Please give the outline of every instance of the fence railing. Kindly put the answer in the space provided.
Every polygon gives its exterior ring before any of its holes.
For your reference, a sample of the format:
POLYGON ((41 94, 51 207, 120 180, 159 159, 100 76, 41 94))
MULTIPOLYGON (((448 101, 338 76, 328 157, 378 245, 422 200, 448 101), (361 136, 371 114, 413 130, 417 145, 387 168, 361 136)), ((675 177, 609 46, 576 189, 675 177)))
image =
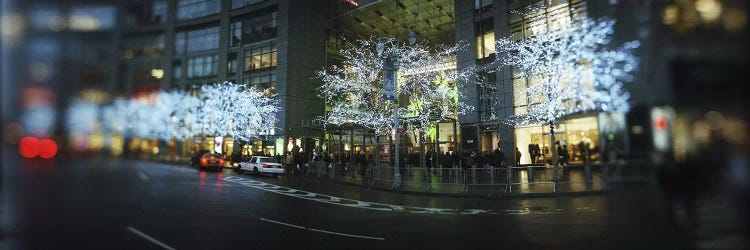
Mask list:
POLYGON ((502 168, 486 167, 460 168, 423 168, 404 166, 397 169, 386 165, 376 166, 368 165, 333 163, 327 165, 321 161, 307 163, 296 174, 326 178, 331 180, 381 188, 426 192, 465 193, 497 194, 520 193, 576 192, 601 190, 603 186, 601 172, 599 166, 568 166, 564 167, 538 166, 503 167, 502 168))

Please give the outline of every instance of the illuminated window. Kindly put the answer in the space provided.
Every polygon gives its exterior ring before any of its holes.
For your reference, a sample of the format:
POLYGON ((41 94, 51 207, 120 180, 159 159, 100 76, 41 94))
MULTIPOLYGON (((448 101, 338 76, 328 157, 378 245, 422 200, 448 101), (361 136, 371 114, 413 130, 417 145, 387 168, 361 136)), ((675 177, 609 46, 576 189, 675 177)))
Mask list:
POLYGON ((489 57, 495 53, 495 39, 494 32, 490 32, 485 34, 477 36, 477 58, 480 59, 489 57))
MULTIPOLYGON (((572 22, 582 19, 586 17, 586 2, 583 0, 563 0, 537 1, 530 3, 524 0, 508 1, 508 8, 510 39, 517 41, 562 28, 572 22)), ((527 93, 527 88, 536 84, 540 84, 547 79, 540 76, 535 76, 524 78, 520 76, 518 69, 513 68, 513 98, 514 114, 519 115, 528 114, 528 105, 532 106, 543 101, 545 97, 531 93, 527 93)), ((581 82, 569 84, 577 84, 577 87, 584 88, 593 88, 593 71, 584 69, 583 72, 570 72, 570 74, 581 74, 583 79, 581 82)), ((562 81, 569 78, 563 76, 562 81)), ((573 102, 568 105, 575 105, 573 102)))
POLYGON ((258 90, 263 91, 265 96, 269 97, 273 97, 277 95, 276 82, 276 75, 274 71, 266 71, 261 73, 253 74, 244 78, 243 83, 244 83, 251 87, 256 87, 258 90))
POLYGON ((261 47, 252 48, 245 51, 245 71, 250 71, 266 69, 272 68, 276 67, 277 63, 277 50, 275 45, 269 43, 269 45, 261 47))
POLYGON ((477 55, 477 59, 490 58, 494 58, 495 49, 495 45, 494 26, 492 18, 488 18, 480 21, 475 24, 475 33, 478 34, 476 40, 477 55))

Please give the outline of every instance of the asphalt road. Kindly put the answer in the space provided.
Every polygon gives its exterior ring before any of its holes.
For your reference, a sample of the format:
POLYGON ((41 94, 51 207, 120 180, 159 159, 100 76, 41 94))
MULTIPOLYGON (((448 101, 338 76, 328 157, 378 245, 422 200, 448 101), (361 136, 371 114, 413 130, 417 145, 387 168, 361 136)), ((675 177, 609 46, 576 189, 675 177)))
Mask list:
POLYGON ((0 249, 326 249, 648 249, 691 249, 691 242, 682 231, 663 216, 664 207, 658 195, 648 192, 582 196, 494 200, 408 195, 288 178, 255 177, 226 170, 222 172, 203 172, 185 165, 105 158, 38 160, 21 159, 6 150, 2 167, 2 196, 0 203, 0 249))

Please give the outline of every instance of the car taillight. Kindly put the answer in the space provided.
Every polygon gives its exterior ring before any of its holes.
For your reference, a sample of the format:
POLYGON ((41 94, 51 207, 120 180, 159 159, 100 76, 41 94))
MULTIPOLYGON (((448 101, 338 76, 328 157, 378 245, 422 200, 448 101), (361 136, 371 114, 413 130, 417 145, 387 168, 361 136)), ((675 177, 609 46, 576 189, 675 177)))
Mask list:
POLYGON ((222 159, 219 160, 219 165, 224 165, 225 161, 222 159))
POLYGON ((278 166, 280 166, 280 168, 284 168, 284 165, 283 164, 278 166))
POLYGON ((202 166, 203 165, 207 165, 208 164, 208 160, 205 158, 201 158, 200 162, 202 166))
POLYGON ((268 165, 267 164, 263 164, 263 168, 268 168, 268 165))

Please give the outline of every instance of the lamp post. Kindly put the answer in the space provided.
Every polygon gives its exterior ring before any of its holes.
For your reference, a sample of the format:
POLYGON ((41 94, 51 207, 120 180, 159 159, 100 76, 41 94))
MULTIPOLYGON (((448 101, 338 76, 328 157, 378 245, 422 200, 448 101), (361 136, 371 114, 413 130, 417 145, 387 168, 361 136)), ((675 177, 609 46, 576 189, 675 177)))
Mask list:
MULTIPOLYGON (((399 151, 400 138, 398 128, 399 128, 398 117, 398 109, 397 82, 398 60, 399 55, 392 53, 385 53, 385 45, 381 42, 376 43, 376 51, 378 56, 385 57, 385 61, 383 67, 385 74, 383 87, 384 89, 383 99, 393 101, 394 105, 393 117, 395 138, 394 157, 394 174, 395 180, 393 187, 396 188, 400 185, 399 156, 399 151)), ((414 32, 410 32, 408 39, 409 44, 412 45, 416 42, 416 35, 414 32)))

